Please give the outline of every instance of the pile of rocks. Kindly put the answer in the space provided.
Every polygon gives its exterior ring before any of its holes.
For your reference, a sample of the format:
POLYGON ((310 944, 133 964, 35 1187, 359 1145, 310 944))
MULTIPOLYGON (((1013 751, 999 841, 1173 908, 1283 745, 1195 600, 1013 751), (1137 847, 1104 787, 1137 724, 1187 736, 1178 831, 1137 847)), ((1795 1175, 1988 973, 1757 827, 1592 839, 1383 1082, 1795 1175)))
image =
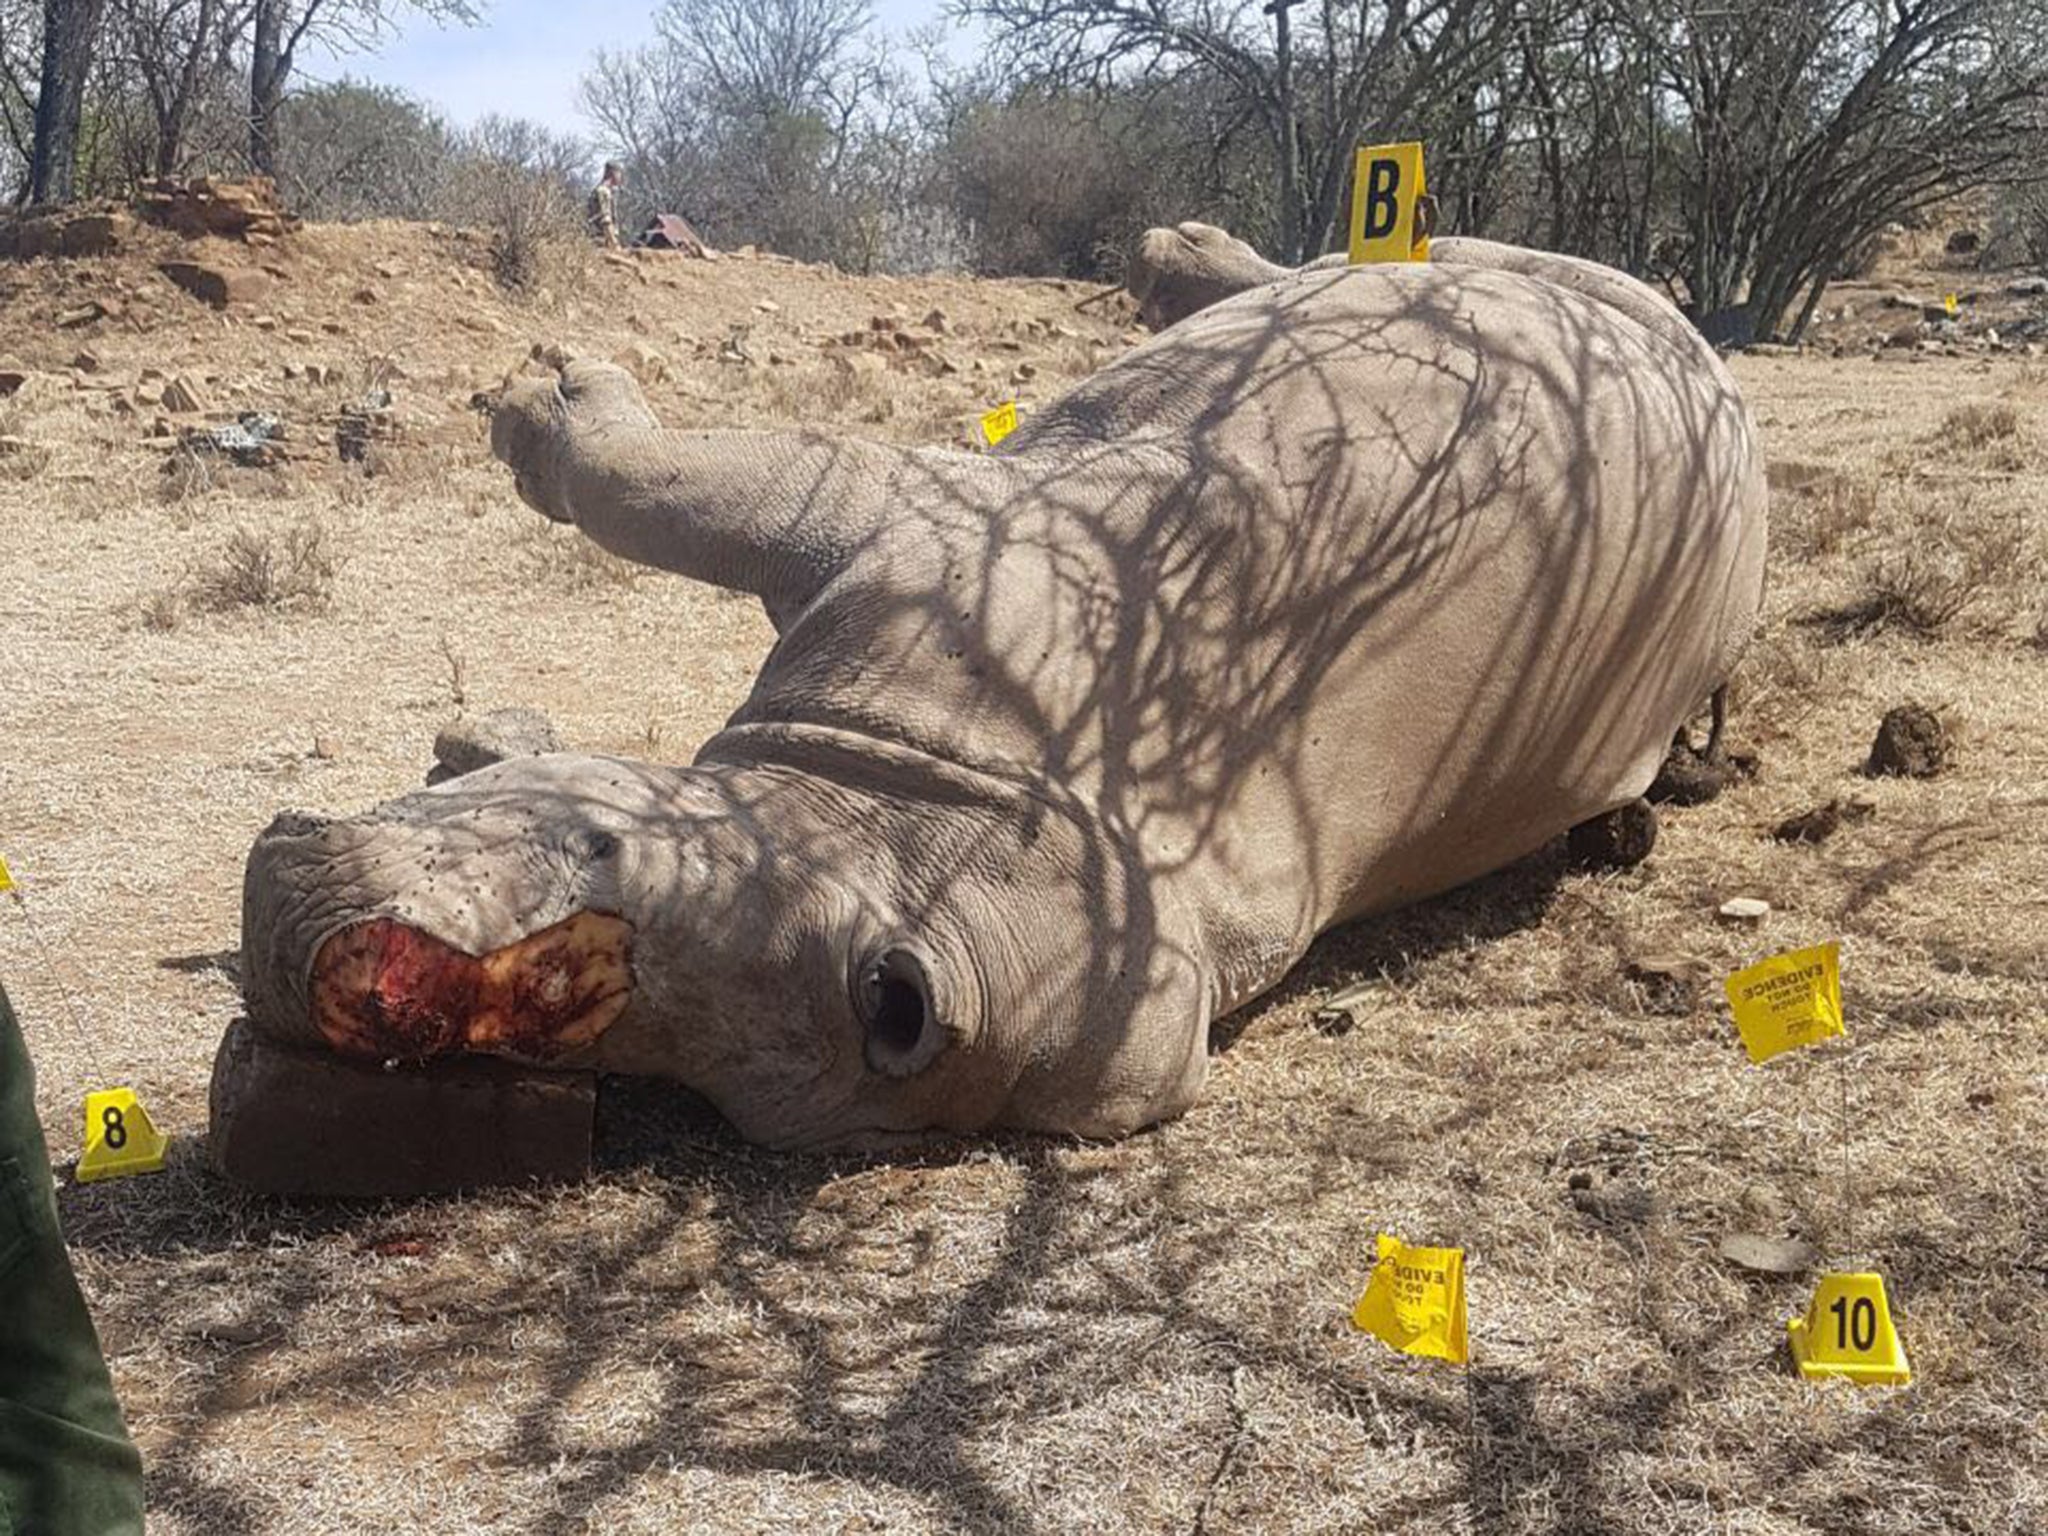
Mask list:
POLYGON ((241 182, 202 177, 187 181, 162 179, 138 196, 137 205, 144 218, 189 238, 209 235, 255 246, 269 245, 299 227, 299 221, 283 209, 274 182, 260 175, 241 182))
POLYGON ((820 344, 829 357, 836 354, 843 360, 850 360, 850 355, 878 356, 883 366, 898 371, 917 371, 936 376, 958 373, 959 367, 936 346, 939 337, 947 333, 950 327, 943 312, 935 309, 926 316, 920 328, 912 329, 900 317, 879 315, 872 317, 867 327, 827 338, 820 344))
POLYGON ((28 260, 52 257, 87 257, 112 255, 121 249, 134 231, 134 220, 128 213, 111 205, 94 204, 0 222, 0 259, 28 260))

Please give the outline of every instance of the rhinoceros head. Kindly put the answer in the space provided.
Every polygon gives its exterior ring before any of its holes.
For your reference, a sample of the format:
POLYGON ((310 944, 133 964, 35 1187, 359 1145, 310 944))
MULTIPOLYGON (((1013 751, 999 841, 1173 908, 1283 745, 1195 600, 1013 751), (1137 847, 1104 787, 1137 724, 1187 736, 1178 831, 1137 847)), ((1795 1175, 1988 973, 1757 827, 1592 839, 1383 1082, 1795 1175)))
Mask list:
POLYGON ((244 890, 244 987, 252 1022, 264 1032, 407 1070, 468 1052, 531 1064, 667 1076, 702 1092, 750 1139, 777 1146, 877 1144, 905 1134, 1008 1123, 1112 1133, 1182 1105, 1200 1080, 1204 1007, 1189 946, 1160 934, 1140 902, 1084 913, 1070 871, 1092 855, 1076 825, 1050 809, 1033 819, 955 791, 883 794, 784 767, 717 765, 684 771, 563 754, 505 762, 346 820, 280 816, 253 849, 244 890), (1084 924, 1120 923, 1133 940, 1116 965, 1117 947, 1076 943, 1084 924))

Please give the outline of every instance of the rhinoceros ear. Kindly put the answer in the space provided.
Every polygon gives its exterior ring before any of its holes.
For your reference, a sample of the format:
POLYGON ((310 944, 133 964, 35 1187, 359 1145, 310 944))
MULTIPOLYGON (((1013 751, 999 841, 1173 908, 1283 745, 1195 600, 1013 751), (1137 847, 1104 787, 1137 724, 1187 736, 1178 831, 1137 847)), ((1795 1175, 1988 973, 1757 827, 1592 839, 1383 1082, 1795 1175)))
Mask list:
POLYGON ((864 1055, 870 1068, 890 1077, 908 1077, 926 1068, 948 1045, 953 1035, 940 1015, 926 964, 907 948, 894 945, 864 962, 855 980, 854 1005, 864 1031, 864 1055))

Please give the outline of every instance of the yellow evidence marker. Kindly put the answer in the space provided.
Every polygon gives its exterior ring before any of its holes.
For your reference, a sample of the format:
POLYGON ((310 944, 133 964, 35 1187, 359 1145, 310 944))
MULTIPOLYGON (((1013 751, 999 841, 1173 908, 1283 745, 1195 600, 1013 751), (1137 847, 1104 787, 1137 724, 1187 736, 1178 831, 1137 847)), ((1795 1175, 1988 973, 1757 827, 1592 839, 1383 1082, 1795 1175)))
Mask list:
POLYGON ((1806 1315, 1788 1321, 1789 1345, 1801 1375, 1809 1379, 1840 1377, 1859 1385, 1909 1385, 1911 1378, 1909 1363, 1890 1316, 1883 1280, 1877 1273, 1830 1273, 1821 1278, 1806 1315))
POLYGON ((0 857, 0 894, 4 894, 15 890, 15 884, 3 857, 0 857))
POLYGON ((1959 304, 1957 295, 1952 292, 1944 296, 1944 307, 1948 315, 1953 316, 1958 312, 1959 304))
POLYGON ((1402 1352, 1464 1364, 1468 1361, 1467 1325, 1462 1249, 1410 1246, 1384 1232, 1377 1237, 1378 1261, 1352 1314, 1353 1325, 1402 1352))
POLYGON ((992 447, 998 444, 1015 431, 1018 425, 1018 414, 1015 400, 1005 402, 982 416, 980 420, 981 431, 987 444, 992 447))
POLYGON ((161 1171, 168 1139, 158 1132, 133 1091, 124 1087, 87 1093, 85 1100, 85 1146, 77 1164, 76 1177, 83 1182, 161 1171))
POLYGON ((1845 1034, 1840 989, 1839 944, 1831 942, 1773 957, 1727 977, 1725 988, 1738 1030, 1752 1062, 1758 1065, 1784 1052, 1845 1034))
POLYGON ((1428 261, 1429 255, 1428 231, 1417 227, 1418 210, 1426 191, 1422 143, 1410 142, 1357 149, 1349 246, 1349 263, 1428 261))

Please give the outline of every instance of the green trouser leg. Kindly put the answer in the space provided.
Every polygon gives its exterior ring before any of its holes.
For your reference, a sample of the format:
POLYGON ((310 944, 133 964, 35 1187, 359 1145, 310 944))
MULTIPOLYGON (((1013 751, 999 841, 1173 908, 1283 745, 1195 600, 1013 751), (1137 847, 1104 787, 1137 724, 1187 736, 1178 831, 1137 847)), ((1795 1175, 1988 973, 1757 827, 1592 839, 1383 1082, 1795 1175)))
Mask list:
POLYGON ((115 1536, 144 1529, 141 1460, 125 1429, 93 1326, 69 1263, 57 1219, 47 1149, 35 1111, 31 1064, 11 1006, 0 988, 0 1532, 12 1536, 115 1536))

